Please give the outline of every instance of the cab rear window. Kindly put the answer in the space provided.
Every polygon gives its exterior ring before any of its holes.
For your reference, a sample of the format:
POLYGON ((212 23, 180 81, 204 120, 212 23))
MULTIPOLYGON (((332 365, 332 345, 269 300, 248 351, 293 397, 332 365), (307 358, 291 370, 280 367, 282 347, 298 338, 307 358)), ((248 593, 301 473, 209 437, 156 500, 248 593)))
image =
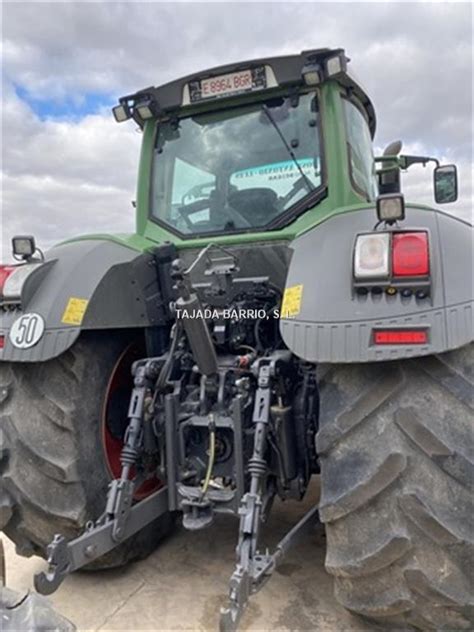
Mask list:
POLYGON ((184 235, 216 234, 251 230, 266 227, 322 186, 322 170, 319 134, 319 113, 316 97, 312 92, 294 97, 280 97, 246 106, 207 113, 163 123, 158 130, 153 165, 152 218, 184 235))

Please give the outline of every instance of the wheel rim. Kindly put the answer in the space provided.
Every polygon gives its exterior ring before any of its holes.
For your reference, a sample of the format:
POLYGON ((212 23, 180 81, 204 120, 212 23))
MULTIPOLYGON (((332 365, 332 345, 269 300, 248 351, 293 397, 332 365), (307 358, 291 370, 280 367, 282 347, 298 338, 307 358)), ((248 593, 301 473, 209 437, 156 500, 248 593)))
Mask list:
MULTIPOLYGON (((131 369, 133 362, 146 356, 143 342, 135 341, 127 346, 118 359, 113 369, 107 386, 102 415, 102 445, 106 464, 111 478, 119 478, 121 471, 120 457, 123 446, 123 433, 126 427, 128 406, 132 386, 131 369)), ((140 500, 150 495, 162 486, 162 481, 152 474, 136 491, 134 495, 135 500, 140 500)))

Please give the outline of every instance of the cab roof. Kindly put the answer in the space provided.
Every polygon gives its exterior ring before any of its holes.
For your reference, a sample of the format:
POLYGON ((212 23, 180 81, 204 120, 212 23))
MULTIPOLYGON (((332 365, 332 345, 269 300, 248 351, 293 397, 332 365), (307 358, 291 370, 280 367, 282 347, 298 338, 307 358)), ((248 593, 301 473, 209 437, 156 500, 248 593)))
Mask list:
POLYGON ((120 105, 126 108, 129 114, 127 118, 132 117, 142 127, 149 116, 143 117, 139 111, 139 106, 145 103, 149 105, 147 112, 157 118, 168 117, 173 112, 177 113, 200 103, 214 104, 218 101, 224 108, 226 101, 239 95, 253 93, 259 96, 284 88, 296 88, 306 85, 317 85, 328 80, 335 80, 358 98, 366 112, 372 138, 375 132, 376 122, 374 107, 366 92, 348 69, 349 60, 342 49, 322 48, 304 51, 296 55, 262 58, 219 66, 189 75, 157 87, 149 87, 119 99, 120 105), (246 82, 246 87, 240 90, 232 86, 232 90, 218 94, 204 94, 211 84, 208 80, 217 79, 225 81, 246 82))

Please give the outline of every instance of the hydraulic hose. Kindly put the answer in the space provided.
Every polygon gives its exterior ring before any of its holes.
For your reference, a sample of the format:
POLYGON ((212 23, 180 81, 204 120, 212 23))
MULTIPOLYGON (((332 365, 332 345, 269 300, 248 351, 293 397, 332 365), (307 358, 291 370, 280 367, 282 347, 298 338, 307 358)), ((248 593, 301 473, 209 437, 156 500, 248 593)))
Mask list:
POLYGON ((201 490, 203 495, 207 492, 209 486, 214 465, 215 457, 215 441, 216 437, 215 428, 215 423, 211 422, 209 425, 209 457, 207 469, 205 479, 201 490))

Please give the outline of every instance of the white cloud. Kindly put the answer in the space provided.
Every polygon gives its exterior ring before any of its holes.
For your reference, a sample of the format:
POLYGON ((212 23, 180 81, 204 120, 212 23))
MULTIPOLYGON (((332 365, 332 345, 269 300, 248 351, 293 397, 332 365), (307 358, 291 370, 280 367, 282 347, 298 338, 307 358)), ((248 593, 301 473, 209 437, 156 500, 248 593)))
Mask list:
POLYGON ((136 132, 133 125, 117 125, 108 113, 87 116, 78 121, 40 121, 31 110, 10 91, 5 100, 3 115, 2 242, 4 259, 10 248, 10 239, 13 234, 34 233, 42 245, 47 248, 57 241, 80 234, 95 232, 132 232, 134 228, 134 211, 130 203, 135 196, 135 184, 141 135, 136 132))

